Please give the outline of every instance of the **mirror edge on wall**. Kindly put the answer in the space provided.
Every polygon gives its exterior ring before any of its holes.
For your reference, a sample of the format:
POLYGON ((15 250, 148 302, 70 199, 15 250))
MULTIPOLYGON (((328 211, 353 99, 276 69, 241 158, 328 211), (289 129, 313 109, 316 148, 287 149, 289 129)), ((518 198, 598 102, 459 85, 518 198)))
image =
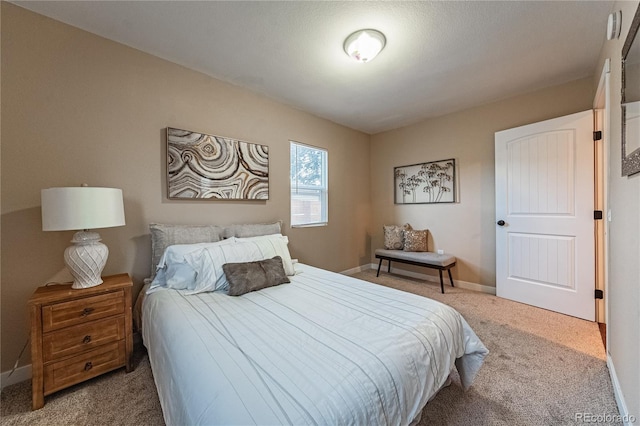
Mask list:
POLYGON ((638 44, 640 41, 637 37, 638 30, 640 26, 640 5, 638 5, 628 34, 622 49, 622 58, 621 62, 622 68, 622 92, 621 105, 622 139, 621 149, 622 161, 621 168, 622 176, 629 176, 640 172, 640 148, 635 149, 634 151, 628 154, 626 152, 627 133, 626 116, 627 109, 625 97, 625 64, 628 55, 634 42, 638 44))

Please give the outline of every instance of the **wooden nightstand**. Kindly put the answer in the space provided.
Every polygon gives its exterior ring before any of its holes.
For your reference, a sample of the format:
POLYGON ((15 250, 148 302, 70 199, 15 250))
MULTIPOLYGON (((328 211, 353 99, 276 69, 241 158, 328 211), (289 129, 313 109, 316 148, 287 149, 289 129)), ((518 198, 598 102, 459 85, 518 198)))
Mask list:
POLYGON ((124 366, 127 372, 132 371, 132 281, 127 273, 103 277, 103 283, 94 287, 83 289, 72 289, 71 284, 38 287, 28 302, 31 319, 32 386, 32 409, 42 408, 44 404, 44 397, 62 389, 124 366))

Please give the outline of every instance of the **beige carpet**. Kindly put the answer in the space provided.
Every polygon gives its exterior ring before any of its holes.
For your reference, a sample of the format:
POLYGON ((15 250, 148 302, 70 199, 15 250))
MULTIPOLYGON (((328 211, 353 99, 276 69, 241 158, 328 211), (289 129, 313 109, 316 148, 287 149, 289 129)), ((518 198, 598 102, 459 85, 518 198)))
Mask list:
MULTIPOLYGON (((448 287, 442 296, 437 284, 386 274, 377 279, 373 270, 354 275, 359 278, 433 298, 452 306, 461 312, 491 352, 473 385, 466 393, 462 390, 456 376, 451 386, 442 390, 426 407, 419 425, 560 425, 583 424, 575 416, 580 413, 602 416, 618 416, 605 359, 605 355, 597 324, 512 302, 489 295, 448 287)), ((43 409, 32 412, 30 382, 24 382, 5 388, 1 395, 1 425, 163 425, 163 419, 147 356, 143 350, 136 350, 135 371, 126 375, 122 369, 49 396, 43 409)))

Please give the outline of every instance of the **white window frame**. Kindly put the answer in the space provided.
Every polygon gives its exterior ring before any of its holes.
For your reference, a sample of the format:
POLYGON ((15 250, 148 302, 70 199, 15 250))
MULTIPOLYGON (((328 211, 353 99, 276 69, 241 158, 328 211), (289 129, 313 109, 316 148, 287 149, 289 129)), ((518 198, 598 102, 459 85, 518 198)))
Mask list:
MULTIPOLYGON (((302 185, 295 182, 291 181, 291 168, 289 173, 290 187, 290 222, 292 228, 303 227, 328 226, 328 150, 326 149, 290 140, 290 156, 292 147, 297 146, 313 149, 323 152, 322 175, 322 181, 319 186, 313 185, 302 185), (294 195, 306 192, 311 193, 315 193, 320 190, 321 214, 321 221, 301 223, 294 223, 293 216, 293 211, 294 195)), ((292 162, 293 158, 290 158, 290 168, 292 162)))

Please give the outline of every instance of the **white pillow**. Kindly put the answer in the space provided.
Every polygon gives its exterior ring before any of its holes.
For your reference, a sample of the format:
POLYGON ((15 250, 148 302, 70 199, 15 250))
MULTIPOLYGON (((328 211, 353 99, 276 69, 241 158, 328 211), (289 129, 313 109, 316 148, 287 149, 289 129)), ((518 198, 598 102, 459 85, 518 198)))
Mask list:
POLYGON ((247 241, 254 241, 263 239, 280 238, 286 238, 288 237, 284 237, 281 233, 274 233, 276 234, 271 234, 258 236, 248 237, 235 237, 235 240, 240 242, 247 241))
POLYGON ((178 290, 193 290, 196 285, 196 271, 185 260, 185 255, 192 252, 211 246, 231 244, 235 243, 234 237, 217 242, 210 243, 180 244, 172 245, 166 248, 158 263, 156 274, 146 293, 151 293, 160 288, 170 288, 178 290))
POLYGON ((295 272, 287 246, 288 238, 280 236, 276 238, 268 238, 254 237, 247 239, 236 238, 236 244, 210 246, 185 255, 185 261, 197 272, 195 288, 186 293, 191 294, 209 291, 228 290, 229 283, 223 271, 222 266, 227 263, 236 263, 256 261, 268 259, 278 256, 282 258, 284 270, 287 275, 293 275, 295 272))
POLYGON ((196 271, 189 265, 185 262, 181 263, 175 263, 162 268, 158 268, 156 274, 147 291, 147 294, 154 292, 161 288, 169 288, 178 290, 191 289, 195 288, 196 271))
POLYGON ((235 238, 235 241, 239 243, 244 242, 252 242, 258 245, 265 258, 259 260, 269 259, 275 256, 280 256, 283 261, 283 265, 286 275, 291 276, 296 274, 288 247, 289 242, 288 237, 278 234, 273 234, 271 235, 260 236, 245 238, 235 238))

